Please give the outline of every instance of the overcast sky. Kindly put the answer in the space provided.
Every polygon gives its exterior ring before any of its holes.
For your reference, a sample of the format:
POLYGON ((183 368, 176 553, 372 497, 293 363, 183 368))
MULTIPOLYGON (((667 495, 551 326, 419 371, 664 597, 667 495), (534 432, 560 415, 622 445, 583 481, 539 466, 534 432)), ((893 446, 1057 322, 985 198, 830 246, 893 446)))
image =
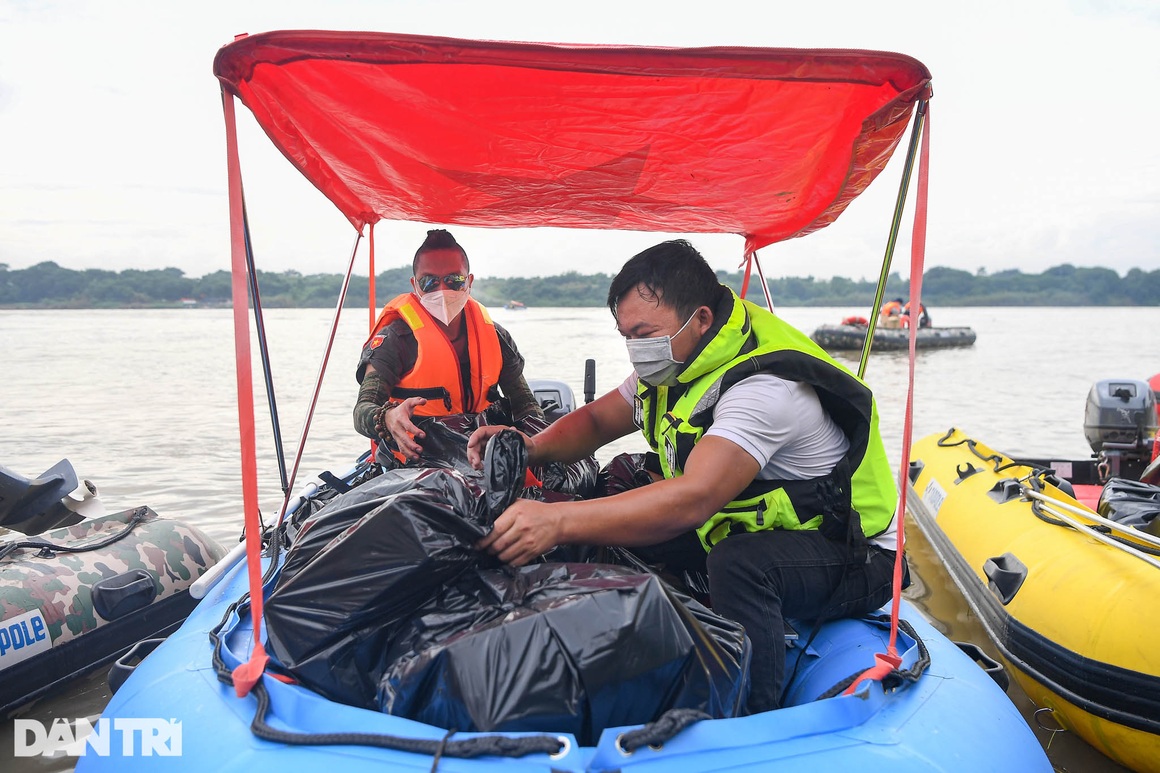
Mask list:
MULTIPOLYGON (((284 29, 357 29, 491 39, 647 45, 734 45, 881 49, 910 54, 933 72, 931 189, 927 266, 1036 272, 1058 264, 1160 269, 1160 4, 1152 0, 980 0, 970 3, 895 2, 586 0, 580 3, 411 0, 199 0, 187 2, 0 0, 0 261, 17 270, 49 259, 69 268, 179 268, 191 277, 229 268, 224 132, 218 85, 210 72, 215 51, 239 33, 284 29)), ((258 268, 332 274, 344 271, 356 234, 350 224, 273 150, 244 108, 239 111, 243 172, 258 268)), ((608 273, 664 235, 534 229, 516 232, 452 228, 468 250, 477 276, 545 275, 570 270, 608 273)), ((816 234, 761 250, 767 276, 873 277, 883 255, 902 153, 836 223, 816 234)), ((427 225, 379 224, 377 268, 407 264, 427 225)), ((742 253, 738 236, 691 237, 716 268, 735 269, 742 253)), ((894 269, 906 272, 910 211, 894 269)))

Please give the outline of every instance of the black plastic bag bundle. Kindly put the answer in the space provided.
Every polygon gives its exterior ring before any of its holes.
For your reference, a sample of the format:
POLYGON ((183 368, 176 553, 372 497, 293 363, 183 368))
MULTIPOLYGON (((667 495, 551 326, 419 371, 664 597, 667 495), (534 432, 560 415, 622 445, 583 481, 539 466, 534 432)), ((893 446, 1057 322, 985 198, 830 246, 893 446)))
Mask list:
POLYGON ((654 452, 622 453, 616 456, 597 473, 596 492, 597 497, 611 496, 652 483, 654 479, 652 473, 661 476, 658 457, 654 452))
POLYGON ((1112 478, 1103 487, 1097 507, 1097 513, 1122 525, 1132 527, 1160 537, 1160 486, 1140 482, 1126 479, 1112 478))
POLYGON ((483 471, 467 475, 451 469, 401 469, 387 472, 339 496, 303 522, 287 555, 275 586, 264 606, 270 650, 280 663, 304 683, 335 700, 354 705, 373 707, 384 653, 405 620, 463 572, 493 560, 472 546, 488 532, 493 521, 517 496, 526 468, 526 449, 515 432, 499 434, 489 442, 483 471))
MULTIPOLYGON (((307 686, 332 699, 462 730, 538 730, 574 733, 587 744, 608 726, 648 722, 671 708, 698 708, 718 717, 733 716, 746 698, 749 650, 741 627, 710 612, 627 559, 628 566, 544 563, 513 571, 472 547, 514 498, 523 482, 526 452, 517 433, 500 433, 489 443, 483 473, 446 469, 400 469, 387 472, 335 498, 303 522, 265 607, 269 650, 279 664, 307 686)), ((615 562, 618 550, 601 551, 615 562)))
MULTIPOLYGON (((532 471, 541 483, 545 492, 555 492, 585 499, 595 495, 599 470, 599 465, 594 455, 571 463, 553 462, 533 467, 532 471)), ((515 422, 515 426, 529 436, 534 436, 548 427, 550 423, 534 415, 515 422)))
MULTIPOLYGON (((426 436, 420 441, 423 451, 419 459, 401 463, 389 455, 379 454, 378 458, 388 468, 426 468, 430 467, 455 469, 470 475, 473 471, 467 461, 466 452, 468 439, 478 426, 503 424, 510 425, 530 436, 537 434, 550 426, 545 420, 532 416, 513 422, 503 411, 500 403, 495 403, 484 412, 476 414, 458 414, 436 417, 414 417, 413 422, 426 436)), ((594 455, 572 463, 554 462, 533 467, 531 472, 539 480, 544 491, 565 495, 570 498, 590 498, 595 492, 599 467, 594 455)), ((536 498, 561 499, 557 497, 524 494, 536 498)))
POLYGON ((468 573, 411 621, 394 646, 380 685, 379 708, 384 712, 459 731, 560 732, 574 734, 582 745, 594 743, 605 728, 650 722, 672 708, 697 708, 715 717, 735 716, 745 701, 749 653, 742 627, 679 595, 655 575, 612 565, 544 563, 516 569, 468 573))

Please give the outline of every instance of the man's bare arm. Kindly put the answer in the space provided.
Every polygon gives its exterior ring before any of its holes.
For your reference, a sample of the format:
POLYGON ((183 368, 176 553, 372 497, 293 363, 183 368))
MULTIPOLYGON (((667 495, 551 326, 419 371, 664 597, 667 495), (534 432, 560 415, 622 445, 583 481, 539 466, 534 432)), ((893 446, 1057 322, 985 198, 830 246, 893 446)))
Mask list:
MULTIPOLYGON (((588 456, 604 445, 637 430, 632 420, 632 408, 618 392, 611 392, 594 401, 566 414, 540 433, 532 437, 525 436, 530 464, 542 464, 548 462, 575 462, 588 456)), ((476 430, 470 438, 467 451, 468 461, 477 469, 481 468, 487 441, 491 436, 508 428, 501 426, 484 426, 476 430)))
POLYGON ((479 544, 506 562, 519 566, 560 544, 616 545, 630 547, 659 543, 699 527, 744 489, 760 471, 757 461, 732 441, 710 435, 702 439, 690 455, 683 475, 609 497, 575 502, 547 503, 519 499, 497 519, 492 532, 479 544))

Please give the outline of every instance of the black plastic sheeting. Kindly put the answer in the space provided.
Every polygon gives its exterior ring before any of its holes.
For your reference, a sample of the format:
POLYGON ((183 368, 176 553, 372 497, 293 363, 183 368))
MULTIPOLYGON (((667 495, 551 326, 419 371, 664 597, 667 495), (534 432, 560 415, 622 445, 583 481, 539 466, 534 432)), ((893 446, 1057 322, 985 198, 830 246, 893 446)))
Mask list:
POLYGON ((596 486, 598 496, 611 496, 652 483, 654 474, 658 479, 662 474, 657 454, 653 452, 643 453, 623 453, 616 456, 598 473, 596 486))
POLYGON ((741 629, 685 597, 680 597, 656 576, 608 564, 542 563, 511 571, 483 571, 465 576, 439 596, 436 610, 413 618, 395 642, 379 685, 378 708, 386 713, 407 717, 441 727, 483 731, 532 731, 573 733, 582 744, 594 744, 605 728, 650 722, 671 708, 697 708, 714 717, 736 716, 746 694, 742 688, 749 653, 741 629))
POLYGON ((472 547, 523 489, 526 452, 517 433, 500 433, 489 445, 483 472, 444 468, 393 469, 335 498, 302 522, 265 608, 269 650, 284 669, 307 686, 335 700, 462 731, 528 731, 573 733, 581 743, 593 743, 606 727, 650 722, 672 708, 696 708, 716 717, 736 716, 747 698, 749 645, 741 627, 685 596, 617 549, 599 550, 602 560, 623 561, 626 565, 548 562, 512 569, 472 547))
POLYGON ((1104 485, 1097 507, 1097 512, 1112 521, 1160 536, 1160 486, 1152 485, 1127 479, 1113 478, 1104 485))
MULTIPOLYGON (((439 417, 414 417, 413 422, 426 436, 419 441, 423 450, 420 458, 401 464, 391 455, 380 453, 377 458, 387 468, 439 468, 456 469, 468 474, 473 472, 466 458, 467 439, 478 426, 502 424, 512 426, 532 437, 550 426, 546 420, 532 415, 514 422, 506 411, 506 403, 499 401, 480 414, 457 414, 439 417)), ((577 462, 567 464, 556 462, 532 467, 531 472, 542 484, 543 498, 557 501, 563 498, 589 498, 595 494, 599 467, 594 455, 577 462), (560 493, 566 497, 553 496, 560 493)))
MULTIPOLYGON (((361 484, 387 470, 453 469, 471 477, 477 474, 468 463, 466 454, 467 442, 472 432, 479 426, 499 424, 511 425, 529 435, 534 435, 549 426, 548 422, 537 417, 527 417, 516 422, 511 421, 501 402, 497 402, 480 414, 458 414, 440 417, 414 417, 414 423, 426 434, 422 442, 423 453, 420 458, 403 463, 381 448, 372 463, 352 482, 352 486, 361 484)), ((593 455, 573 463, 552 463, 534 466, 531 471, 540 484, 525 487, 519 496, 544 501, 565 501, 603 495, 598 478, 603 475, 593 455)), ((328 486, 322 488, 292 514, 287 523, 287 537, 293 540, 303 522, 344 491, 345 486, 332 476, 324 474, 328 486)))

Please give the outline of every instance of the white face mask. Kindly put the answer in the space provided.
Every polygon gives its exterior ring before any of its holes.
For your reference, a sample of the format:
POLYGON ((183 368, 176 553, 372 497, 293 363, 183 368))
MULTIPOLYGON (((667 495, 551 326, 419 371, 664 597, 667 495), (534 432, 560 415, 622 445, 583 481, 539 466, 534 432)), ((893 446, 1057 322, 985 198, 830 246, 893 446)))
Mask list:
POLYGON ((463 310, 469 297, 469 288, 465 288, 457 291, 445 289, 431 292, 420 296, 421 304, 430 314, 445 325, 449 325, 463 310))
POLYGON ((676 376, 684 363, 676 361, 673 357, 671 343, 688 325, 696 315, 696 311, 675 334, 649 338, 625 339, 629 358, 636 371, 638 378, 651 386, 675 386, 678 382, 676 376))

